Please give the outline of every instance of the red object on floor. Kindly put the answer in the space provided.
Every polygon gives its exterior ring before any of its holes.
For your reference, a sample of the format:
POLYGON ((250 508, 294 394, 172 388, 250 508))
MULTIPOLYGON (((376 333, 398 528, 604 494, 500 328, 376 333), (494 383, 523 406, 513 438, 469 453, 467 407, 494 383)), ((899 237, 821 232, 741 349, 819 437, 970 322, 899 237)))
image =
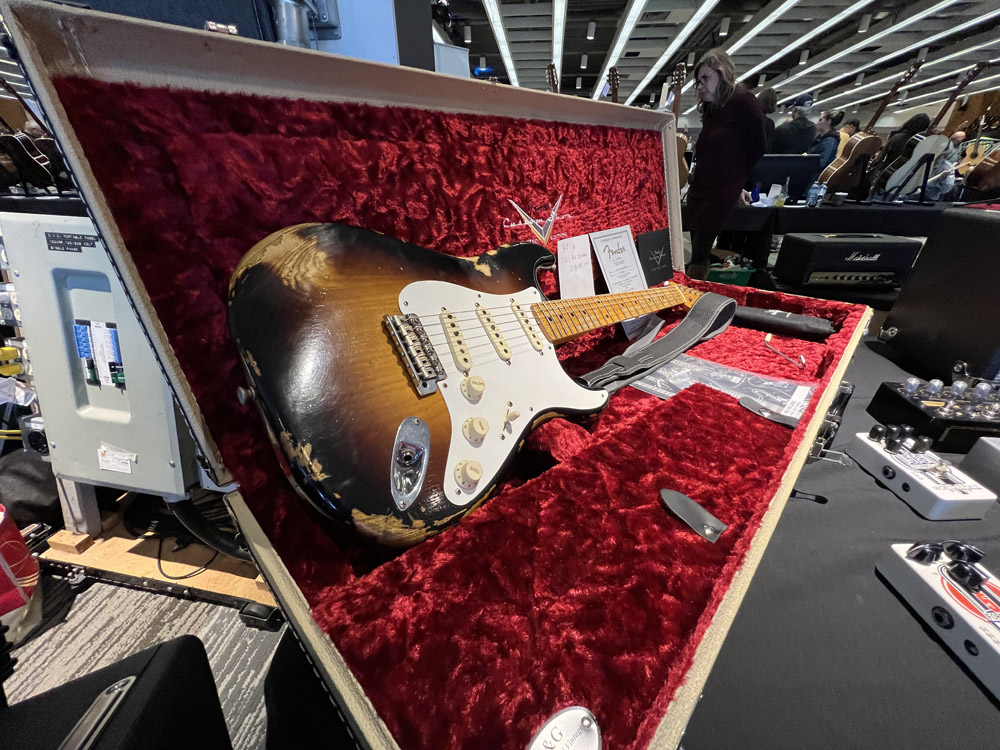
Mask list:
POLYGON ((4 506, 0 504, 0 563, 0 618, 13 629, 15 612, 28 604, 39 581, 39 563, 30 553, 18 527, 4 506))
MULTIPOLYGON (((56 86, 168 337, 243 496, 310 603, 317 623, 330 635, 401 748, 523 748, 547 716, 573 703, 595 711, 607 748, 644 749, 691 664, 696 647, 732 580, 799 444, 814 404, 795 432, 749 413, 723 394, 698 385, 665 402, 630 388, 615 394, 608 409, 585 426, 555 419, 535 432, 505 486, 457 527, 402 553, 373 548, 319 517, 292 491, 279 469, 257 412, 234 399, 243 376, 226 326, 225 303, 230 272, 243 254, 268 233, 299 222, 328 221, 355 224, 453 255, 477 255, 505 242, 533 240, 509 200, 543 221, 562 195, 550 249, 558 238, 628 224, 636 234, 666 226, 662 141, 658 132, 389 108, 150 88, 59 78, 56 86), (730 526, 717 545, 708 544, 661 508, 658 493, 665 486, 687 493, 730 526)), ((774 347, 808 362, 804 372, 765 349, 761 332, 734 327, 692 351, 694 355, 768 375, 828 383, 863 313, 857 306, 694 282, 747 303, 827 317, 839 331, 821 343, 774 337, 774 347)), ((608 328, 563 346, 559 354, 569 372, 593 370, 626 343, 608 328)))

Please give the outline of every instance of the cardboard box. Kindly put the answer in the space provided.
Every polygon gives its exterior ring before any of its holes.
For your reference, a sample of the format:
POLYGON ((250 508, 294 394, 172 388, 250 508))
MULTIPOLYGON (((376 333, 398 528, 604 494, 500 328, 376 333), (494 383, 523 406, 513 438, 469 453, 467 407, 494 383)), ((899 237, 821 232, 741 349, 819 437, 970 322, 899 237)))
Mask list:
MULTIPOLYGON (((674 129, 672 115, 385 66, 53 5, 7 0, 1 8, 31 79, 199 446, 218 481, 239 480, 230 505, 289 621, 364 748, 525 747, 548 716, 577 703, 594 711, 608 748, 675 748, 870 313, 862 307, 701 283, 746 303, 829 317, 840 329, 824 343, 775 338, 782 351, 808 360, 803 372, 763 347, 763 333, 732 328, 692 353, 756 372, 819 382, 821 386, 795 431, 753 415, 719 392, 696 386, 666 401, 624 388, 587 428, 558 419, 535 430, 505 487, 459 525, 403 553, 382 552, 318 517, 288 488, 256 412, 235 402, 243 374, 224 322, 229 275, 244 252, 272 231, 303 221, 349 222, 454 255, 475 257, 500 244, 532 239, 509 201, 543 220, 560 200, 550 250, 561 233, 568 236, 629 224, 636 234, 669 225, 674 268, 682 268, 674 129), (712 546, 660 507, 658 493, 665 486, 688 493, 730 526, 712 546)), ((625 346, 619 335, 607 329, 566 345, 560 354, 567 371, 591 370, 625 346)))

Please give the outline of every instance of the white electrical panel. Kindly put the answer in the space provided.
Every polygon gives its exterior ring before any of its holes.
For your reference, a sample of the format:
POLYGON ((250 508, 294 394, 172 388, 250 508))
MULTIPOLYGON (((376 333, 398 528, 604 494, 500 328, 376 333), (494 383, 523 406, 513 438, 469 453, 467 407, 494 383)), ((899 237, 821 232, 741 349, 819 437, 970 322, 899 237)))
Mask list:
POLYGON ((15 300, 20 332, 29 346, 33 380, 41 409, 54 473, 60 479, 150 493, 179 500, 197 479, 192 438, 177 410, 169 388, 90 218, 0 212, 0 223, 15 300))

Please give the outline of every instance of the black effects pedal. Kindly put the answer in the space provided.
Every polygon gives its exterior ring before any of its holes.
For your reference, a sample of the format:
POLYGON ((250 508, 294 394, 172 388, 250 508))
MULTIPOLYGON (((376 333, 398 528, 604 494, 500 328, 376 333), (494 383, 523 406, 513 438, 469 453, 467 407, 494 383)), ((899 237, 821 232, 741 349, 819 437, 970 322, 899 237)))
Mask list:
POLYGON ((912 376, 903 383, 883 382, 867 408, 868 413, 880 422, 887 424, 907 423, 913 426, 916 432, 933 439, 933 448, 940 451, 956 453, 967 453, 980 436, 1000 436, 1000 393, 996 384, 983 380, 974 383, 959 379, 949 386, 936 379, 926 382, 912 376))

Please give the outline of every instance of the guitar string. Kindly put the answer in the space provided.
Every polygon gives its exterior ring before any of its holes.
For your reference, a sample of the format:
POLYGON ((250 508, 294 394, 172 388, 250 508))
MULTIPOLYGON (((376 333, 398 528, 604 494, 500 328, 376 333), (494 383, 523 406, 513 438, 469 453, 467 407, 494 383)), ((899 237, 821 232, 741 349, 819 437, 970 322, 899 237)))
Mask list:
MULTIPOLYGON (((601 320, 607 315, 587 309, 569 309, 561 314, 557 313, 550 318, 545 315, 550 327, 556 333, 580 334, 626 320, 631 320, 674 306, 656 307, 649 311, 641 310, 639 303, 631 303, 631 310, 625 305, 617 305, 620 311, 617 316, 619 320, 601 320), (583 332, 575 330, 580 322, 587 327, 583 332), (598 321, 596 327, 587 320, 598 321), (637 308, 639 314, 633 314, 637 308)), ((523 330, 516 313, 489 313, 489 317, 498 325, 498 330, 504 334, 512 334, 523 330), (511 322, 500 320, 510 318, 511 322)), ((482 329, 483 322, 474 311, 468 311, 472 314, 451 312, 458 324, 470 323, 482 329)), ((445 325, 438 315, 416 315, 430 336, 437 326, 445 325)), ((462 337, 467 341, 482 337, 493 338, 484 328, 482 333, 470 333, 462 337)), ((541 328, 542 324, 538 323, 535 315, 529 313, 529 317, 535 319, 534 325, 541 328)))

